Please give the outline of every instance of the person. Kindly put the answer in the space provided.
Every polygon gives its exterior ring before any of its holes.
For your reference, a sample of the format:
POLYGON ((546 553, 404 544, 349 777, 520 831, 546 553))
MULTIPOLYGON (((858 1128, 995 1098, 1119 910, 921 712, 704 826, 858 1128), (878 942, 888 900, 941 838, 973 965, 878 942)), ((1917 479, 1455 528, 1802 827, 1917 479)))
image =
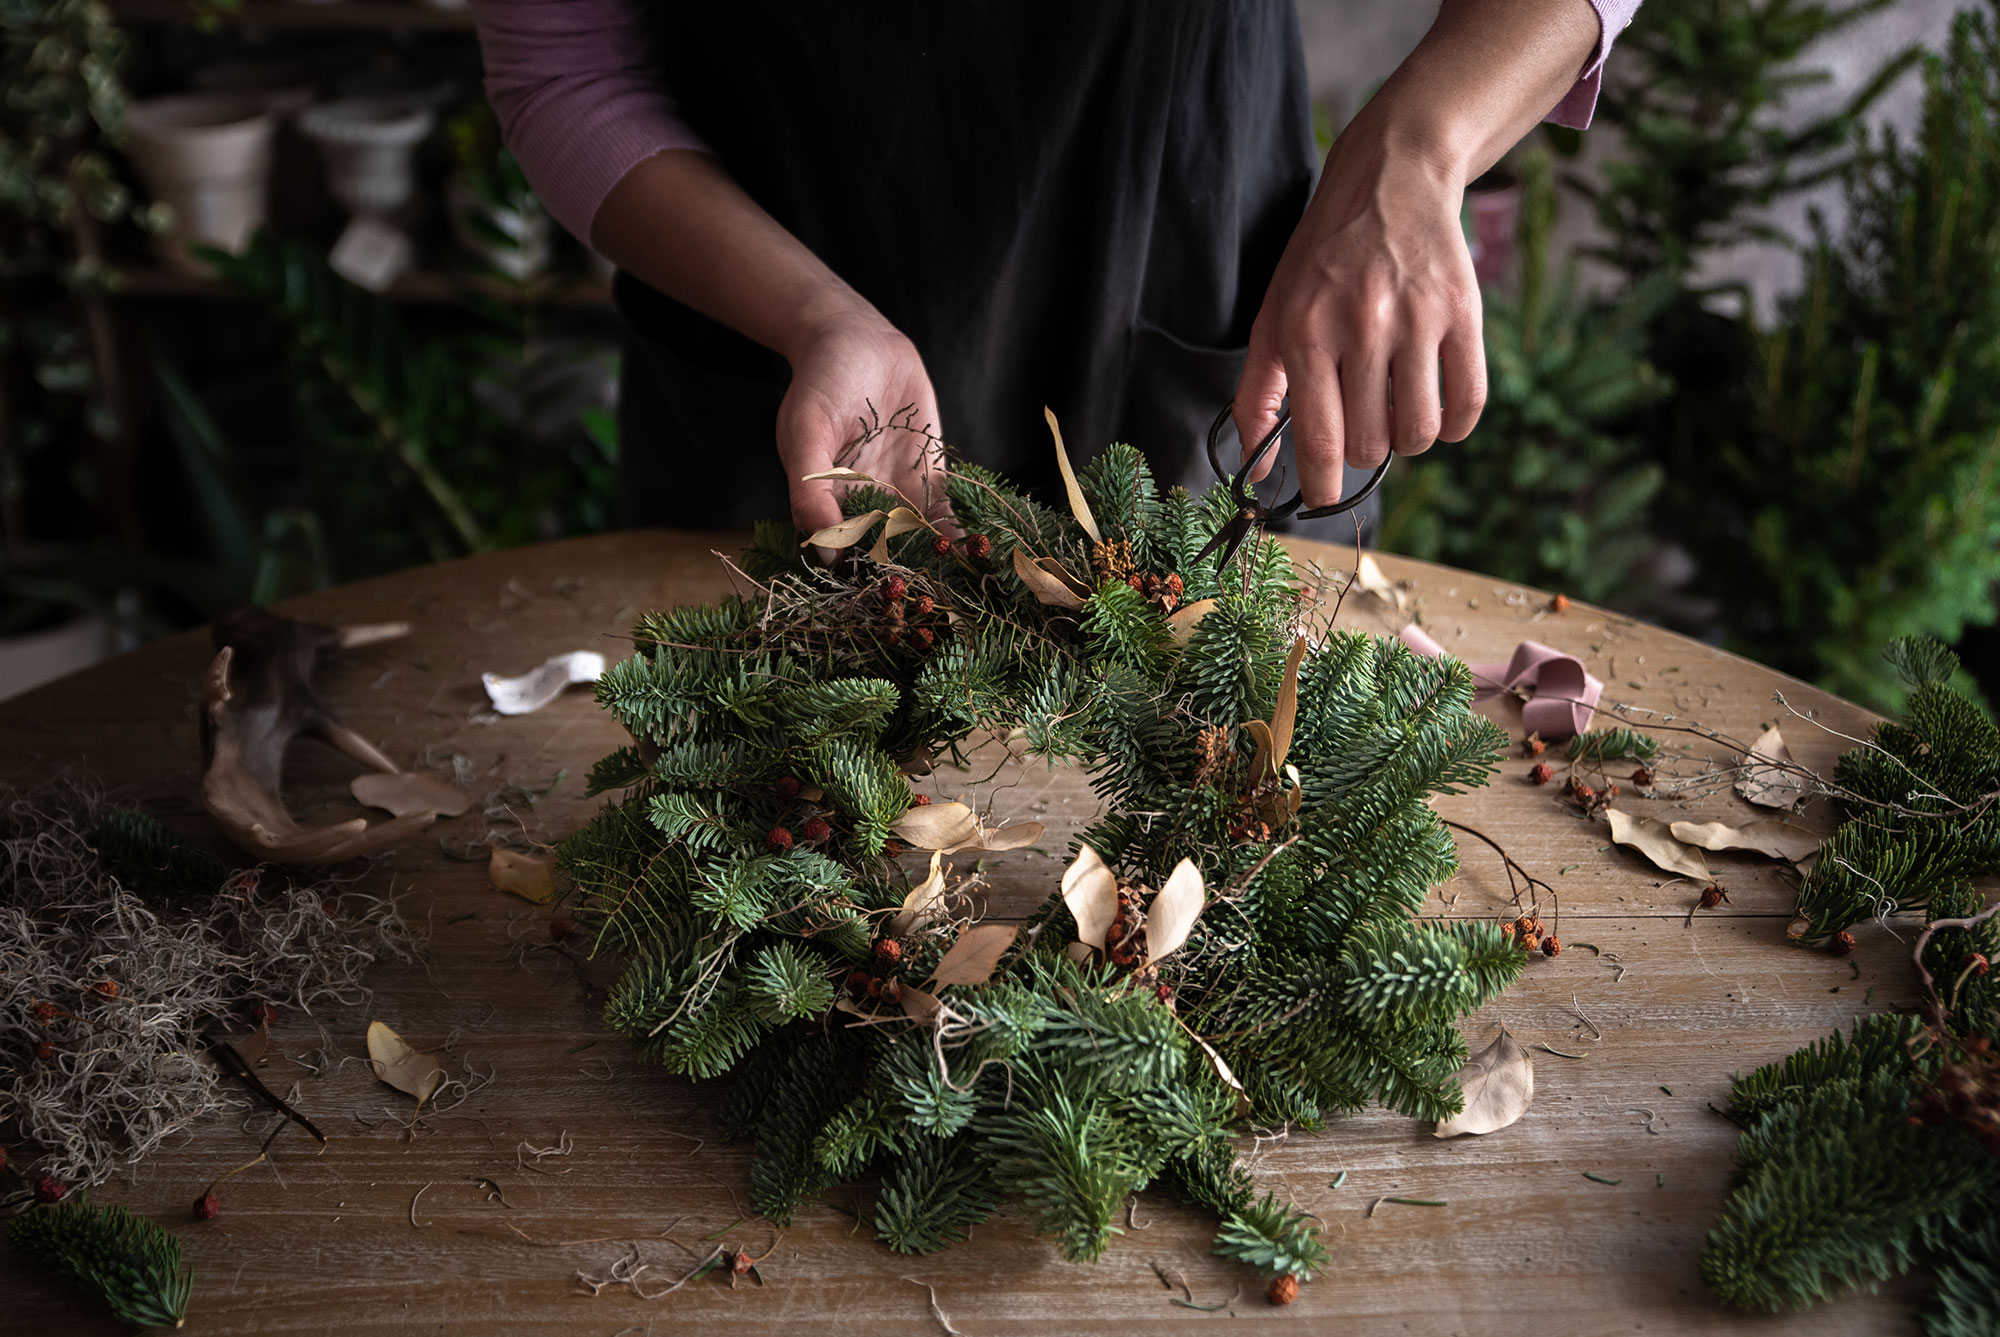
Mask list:
POLYGON ((627 329, 621 397, 621 501, 626 522, 721 529, 786 512, 807 532, 840 519, 835 483, 809 478, 840 461, 940 507, 930 436, 1026 485, 1060 496, 1043 408, 1051 407, 1078 462, 1113 439, 1139 446, 1165 481, 1207 484, 1201 438, 1226 402, 1241 441, 1258 442, 1289 405, 1297 479, 1309 507, 1338 499, 1344 472, 1467 436, 1486 398, 1479 292, 1459 219, 1464 188, 1542 119, 1587 126, 1610 45, 1639 0, 1445 0, 1430 31, 1317 160, 1299 22, 1291 1, 872 0, 864 5, 737 0, 721 5, 640 4, 640 0, 472 0, 492 103, 509 146, 557 219, 618 268, 614 297, 627 329))

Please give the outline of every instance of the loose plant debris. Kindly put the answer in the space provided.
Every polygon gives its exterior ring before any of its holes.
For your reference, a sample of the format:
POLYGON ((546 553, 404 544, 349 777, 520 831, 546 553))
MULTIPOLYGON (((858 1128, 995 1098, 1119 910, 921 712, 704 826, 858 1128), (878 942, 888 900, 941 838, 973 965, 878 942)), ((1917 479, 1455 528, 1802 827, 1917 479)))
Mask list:
POLYGON ((1805 786, 1795 772, 1796 765, 1779 728, 1774 725, 1764 731, 1751 746, 1748 765, 1736 786, 1738 793, 1749 802, 1768 807, 1792 809, 1805 797, 1805 786))
POLYGON ((510 893, 537 904, 545 904, 555 896, 554 867, 552 859, 536 855, 526 854, 500 846, 494 846, 488 858, 490 883, 496 889, 510 893))
POLYGON ((435 1055, 418 1052, 385 1022, 373 1021, 368 1028, 366 1039, 370 1065, 376 1076, 386 1084, 415 1098, 419 1108, 436 1094, 447 1075, 435 1055))
POLYGON ((506 717, 535 712, 550 704, 570 685, 595 682, 603 675, 606 664, 604 655, 590 651, 575 651, 552 656, 524 675, 509 678, 490 672, 482 674, 482 684, 495 711, 506 717))
POLYGON ((472 801, 468 795, 432 776, 414 772, 387 773, 367 772, 350 781, 350 790, 356 800, 367 806, 383 809, 398 818, 424 813, 447 817, 458 817, 470 808, 472 801))
MULTIPOLYGON (((198 894, 165 897, 134 890, 89 843, 107 809, 91 791, 72 784, 29 791, 0 790, 0 1118, 18 1163, 74 1189, 97 1185, 206 1117, 241 1105, 207 1057, 210 1033, 242 1029, 259 1006, 275 1002, 306 1013, 326 1001, 350 1006, 365 997, 358 980, 380 958, 408 959, 413 940, 391 903, 274 868, 243 870, 198 894)), ((154 822, 150 837, 163 852, 180 847, 178 837, 154 822)), ((149 864, 169 866, 165 853, 149 864)))
POLYGON ((1592 1171, 1586 1171, 1582 1173, 1585 1179, 1596 1183, 1615 1186, 1622 1183, 1622 1178, 1608 1176, 1592 1171))
POLYGON ((1618 809, 1606 809, 1613 843, 1634 850, 1665 871, 1707 882, 1712 878, 1706 863, 1697 849, 1678 840, 1668 824, 1655 818, 1630 814, 1618 809))
POLYGON ((1805 860, 1818 851, 1822 839, 1819 835, 1794 824, 1771 819, 1760 819, 1741 826, 1733 826, 1719 821, 1702 823, 1676 821, 1669 824, 1669 831, 1674 838, 1689 845, 1712 851, 1745 850, 1796 863, 1805 860))
POLYGON ((1463 1095, 1463 1106, 1459 1113, 1438 1122, 1433 1135, 1441 1139, 1467 1135, 1483 1135, 1512 1125, 1525 1114, 1533 1099, 1534 1075, 1532 1058, 1503 1026, 1494 1040, 1478 1054, 1471 1057, 1456 1075, 1463 1095))

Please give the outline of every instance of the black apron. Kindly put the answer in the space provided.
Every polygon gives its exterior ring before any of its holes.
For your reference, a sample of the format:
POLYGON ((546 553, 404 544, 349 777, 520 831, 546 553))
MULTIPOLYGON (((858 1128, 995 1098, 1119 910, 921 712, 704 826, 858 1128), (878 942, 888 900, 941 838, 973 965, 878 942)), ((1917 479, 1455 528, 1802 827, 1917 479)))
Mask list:
MULTIPOLYGON (((915 343, 937 392, 944 436, 958 452, 1048 497, 1061 495, 1042 406, 1054 408, 1078 463, 1116 439, 1144 450, 1165 482, 1209 483, 1200 439, 1239 378, 1250 326, 1284 246, 1310 195, 1316 167, 1303 49, 1291 0, 867 0, 732 0, 699 5, 657 4, 656 58, 684 116, 751 196, 915 343)), ((622 273, 615 294, 630 328, 621 405, 624 510, 630 523, 716 529, 787 514, 787 489, 772 442, 788 369, 777 355, 622 273)))

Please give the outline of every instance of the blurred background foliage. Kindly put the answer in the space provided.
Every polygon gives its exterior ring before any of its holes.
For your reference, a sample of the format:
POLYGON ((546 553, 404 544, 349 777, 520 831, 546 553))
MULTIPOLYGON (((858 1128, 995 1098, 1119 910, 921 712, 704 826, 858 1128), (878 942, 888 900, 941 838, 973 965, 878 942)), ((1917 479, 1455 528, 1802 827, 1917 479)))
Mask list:
MULTIPOLYGON (((1922 50, 1879 42, 1856 70, 1852 51, 1895 0, 1652 0, 1622 36, 1588 136, 1549 127, 1494 174, 1518 205, 1510 260, 1481 259, 1492 398, 1476 433, 1392 474, 1381 545, 1650 616, 1884 708, 1899 691, 1873 647, 1913 631, 1955 640, 1989 696, 2000 694, 1994 589, 2000 573, 2000 404, 1987 392, 2000 366, 2000 102, 1992 0, 1978 0, 1922 50), (1798 291, 1762 308, 1716 261, 1747 244, 1784 245, 1805 258, 1798 291), (1922 112, 1906 135, 1871 129, 1883 99, 1922 82, 1922 112), (1787 224, 1785 202, 1835 187, 1839 208, 1787 224)), ((115 20, 128 0, 0 0, 0 610, 0 639, 91 609, 132 637, 192 623, 224 607, 481 549, 601 530, 614 523, 618 443, 608 400, 618 341, 602 273, 554 231, 477 99, 477 54, 463 23, 433 21, 319 53, 342 74, 455 88, 422 167, 464 198, 432 209, 418 281, 370 293, 334 272, 327 210, 284 217, 195 288, 162 284, 140 258, 161 217, 132 186, 119 141, 127 91, 160 92, 215 56, 273 55, 242 37, 240 6, 211 6, 202 25, 128 33, 115 20)), ((1309 45, 1335 5, 1301 3, 1309 45)), ((1342 109, 1329 103, 1318 127, 1330 136, 1342 109)))

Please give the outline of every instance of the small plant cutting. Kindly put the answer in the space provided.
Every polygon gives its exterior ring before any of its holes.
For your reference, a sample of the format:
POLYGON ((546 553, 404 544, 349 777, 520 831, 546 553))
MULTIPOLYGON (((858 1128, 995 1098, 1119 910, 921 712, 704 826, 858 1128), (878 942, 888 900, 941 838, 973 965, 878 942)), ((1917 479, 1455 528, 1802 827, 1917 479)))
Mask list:
POLYGON ((595 768, 591 786, 620 796, 561 850, 597 944, 626 958, 606 1013, 655 1062, 697 1078, 734 1075, 720 1116, 727 1132, 756 1139, 753 1203, 780 1226, 815 1192, 869 1175, 881 1182, 869 1223, 894 1250, 940 1250, 1011 1197, 1076 1261, 1100 1257, 1129 1194, 1159 1181, 1216 1215, 1216 1251, 1271 1276, 1280 1303, 1328 1260, 1309 1217, 1256 1186, 1231 1143, 1250 1124, 1310 1127, 1373 1102, 1431 1121, 1459 1113, 1465 1045, 1452 1023, 1503 989, 1529 958, 1495 923, 1419 923, 1423 898, 1457 863, 1452 839, 1426 798, 1486 782, 1504 736, 1469 709, 1474 684, 1462 662, 1318 624, 1283 547, 1255 537, 1222 569, 1195 558, 1234 514, 1226 494, 1162 493, 1138 452, 1115 445, 1075 472, 1057 443, 1069 513, 1043 507, 981 468, 950 462, 941 497, 906 498, 846 469, 848 519, 806 540, 843 554, 831 569, 808 565, 790 528, 763 528, 742 566, 751 594, 639 618, 632 657, 609 669, 597 691, 634 739, 595 768), (1042 829, 919 792, 915 778, 981 736, 1008 737, 1027 755, 1084 768, 1105 806, 1024 924, 982 919, 951 858, 1034 843, 1042 829))

